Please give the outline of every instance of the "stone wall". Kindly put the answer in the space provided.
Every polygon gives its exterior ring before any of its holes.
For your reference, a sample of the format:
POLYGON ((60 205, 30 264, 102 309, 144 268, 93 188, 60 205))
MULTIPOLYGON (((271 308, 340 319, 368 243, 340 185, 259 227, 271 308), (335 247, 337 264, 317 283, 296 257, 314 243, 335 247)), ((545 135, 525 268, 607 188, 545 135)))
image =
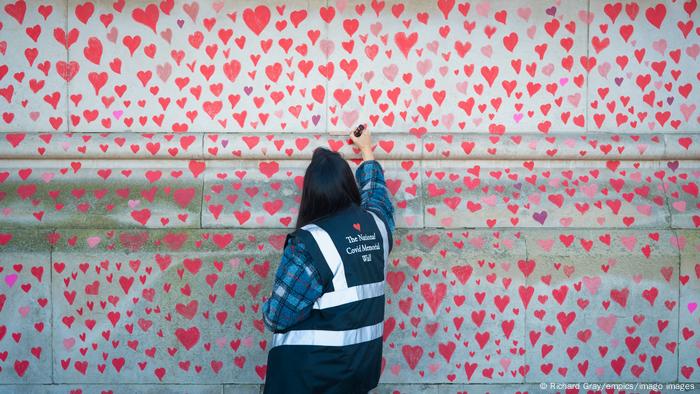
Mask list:
POLYGON ((269 295, 285 237, 295 221, 303 175, 315 146, 339 150, 355 169, 361 159, 346 135, 359 122, 369 122, 396 210, 395 246, 389 261, 382 378, 377 392, 410 393, 565 392, 560 383, 580 383, 580 391, 596 390, 594 384, 621 383, 612 392, 671 392, 671 388, 635 384, 700 384, 700 195, 700 152, 695 141, 700 135, 700 21, 697 1, 361 1, 64 1, 4 0, 0 8, 0 393, 133 392, 261 393, 271 333, 264 329, 260 308, 269 295))

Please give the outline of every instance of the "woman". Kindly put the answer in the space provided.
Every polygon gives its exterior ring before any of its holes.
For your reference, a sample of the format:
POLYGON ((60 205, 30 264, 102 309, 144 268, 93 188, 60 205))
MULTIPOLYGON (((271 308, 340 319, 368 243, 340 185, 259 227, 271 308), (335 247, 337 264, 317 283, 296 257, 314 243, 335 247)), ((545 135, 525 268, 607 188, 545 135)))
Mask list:
POLYGON ((384 290, 388 255, 393 245, 394 209, 385 184, 382 166, 373 158, 371 134, 366 128, 358 138, 352 132, 349 136, 362 153, 363 161, 356 170, 357 184, 348 163, 337 153, 324 148, 316 148, 305 174, 301 202, 295 230, 287 236, 282 257, 270 297, 262 306, 264 325, 274 333, 268 356, 264 393, 366 393, 377 386, 381 370, 384 310, 384 290))

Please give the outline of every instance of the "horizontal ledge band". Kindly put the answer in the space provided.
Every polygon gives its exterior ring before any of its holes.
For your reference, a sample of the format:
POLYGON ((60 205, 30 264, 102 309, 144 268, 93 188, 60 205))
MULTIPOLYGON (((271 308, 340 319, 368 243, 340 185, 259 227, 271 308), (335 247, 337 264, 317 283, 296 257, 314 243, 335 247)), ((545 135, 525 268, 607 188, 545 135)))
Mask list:
MULTIPOLYGON (((61 231, 65 230, 70 231, 144 231, 171 232, 208 231, 239 231, 249 234, 251 229, 273 232, 282 231, 292 232, 294 227, 246 227, 242 226, 234 227, 121 227, 114 226, 110 227, 92 227, 16 226, 0 225, 0 233, 11 230, 48 232, 61 231)), ((449 232, 466 230, 483 231, 510 231, 514 232, 527 231, 552 231, 556 230, 567 231, 644 231, 652 230, 665 231, 700 231, 700 229, 692 227, 670 227, 648 226, 618 227, 605 227, 601 226, 591 227, 563 227, 559 226, 525 227, 507 227, 499 226, 489 227, 485 226, 481 227, 425 227, 404 227, 397 224, 395 231, 411 232, 416 231, 449 231, 449 232)))
MULTIPOLYGON (((167 160, 188 159, 213 160, 279 160, 310 159, 316 147, 324 147, 340 153, 348 160, 362 157, 347 136, 328 133, 261 132, 247 133, 148 133, 134 132, 78 133, 0 132, 0 158, 21 160, 38 159, 149 159, 167 160)), ((549 133, 510 133, 501 135, 482 133, 373 133, 373 148, 376 159, 489 160, 656 160, 700 159, 700 150, 697 146, 700 137, 699 133, 617 133, 599 132, 571 133, 567 132, 549 133)))

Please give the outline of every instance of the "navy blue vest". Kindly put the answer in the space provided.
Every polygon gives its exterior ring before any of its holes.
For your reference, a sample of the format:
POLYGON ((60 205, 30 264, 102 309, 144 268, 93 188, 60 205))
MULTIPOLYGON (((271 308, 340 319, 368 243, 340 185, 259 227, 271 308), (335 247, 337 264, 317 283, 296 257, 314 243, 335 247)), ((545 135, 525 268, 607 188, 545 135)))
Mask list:
POLYGON ((388 253, 392 250, 393 239, 387 225, 380 216, 353 204, 339 212, 320 218, 288 235, 285 241, 285 247, 292 237, 296 237, 303 242, 312 258, 312 262, 320 274, 324 288, 321 297, 316 301, 308 318, 285 330, 274 332, 268 359, 264 393, 365 393, 377 386, 380 377, 382 356, 384 308, 385 302, 384 291, 388 253))

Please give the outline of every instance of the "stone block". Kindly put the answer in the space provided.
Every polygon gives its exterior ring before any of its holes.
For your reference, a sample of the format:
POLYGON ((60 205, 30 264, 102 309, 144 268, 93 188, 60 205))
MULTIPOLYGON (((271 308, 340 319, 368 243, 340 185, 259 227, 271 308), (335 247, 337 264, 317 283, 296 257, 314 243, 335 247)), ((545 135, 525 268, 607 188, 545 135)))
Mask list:
POLYGON ((541 389, 539 384, 471 384, 467 385, 451 384, 441 384, 436 386, 438 387, 438 394, 489 394, 494 393, 513 394, 532 393, 530 394, 559 393, 565 392, 562 389, 554 390, 541 389))
POLYGON ((0 34, 2 38, 0 48, 0 64, 4 69, 0 71, 0 101, 2 105, 0 112, 0 131, 24 132, 28 130, 52 132, 68 130, 67 110, 68 106, 67 82, 77 70, 76 66, 68 61, 67 49, 61 42, 66 40, 65 20, 67 0, 58 0, 47 3, 34 0, 26 1, 3 1, 3 11, 0 17, 0 34))
POLYGON ((389 257, 386 293, 387 302, 384 329, 384 356, 386 360, 380 383, 397 383, 482 382, 522 382, 524 369, 524 340, 525 314, 518 295, 519 288, 524 284, 524 278, 516 266, 526 258, 525 245, 520 233, 511 231, 466 230, 452 231, 432 229, 408 230, 400 229, 395 235, 395 249, 389 257))
POLYGON ((0 306, 0 382, 7 384, 16 383, 51 383, 52 351, 51 339, 52 331, 51 319, 52 303, 50 296, 51 279, 50 274, 50 254, 49 231, 38 230, 0 229, 0 306))
POLYGON ((24 385, 8 386, 0 385, 0 394, 11 394, 15 393, 30 394, 64 394, 68 393, 93 394, 102 394, 106 393, 117 394, 190 394, 220 394, 222 389, 221 385, 197 385, 193 384, 179 385, 143 385, 139 384, 129 385, 113 384, 115 385, 92 385, 88 384, 70 385, 64 385, 24 385))
MULTIPOLYGON (((348 160, 361 159, 361 153, 354 145, 348 136, 349 131, 331 134, 273 133, 247 133, 207 134, 204 140, 204 154, 207 159, 273 159, 277 160, 292 159, 311 159, 314 149, 318 147, 322 147, 338 152, 348 160)), ((374 157, 378 160, 420 159, 421 155, 420 139, 413 134, 381 133, 372 133, 374 157)))
POLYGON ((53 299, 56 304, 53 312, 54 379, 55 383, 222 383, 261 384, 265 375, 266 355, 271 333, 264 329, 260 307, 271 291, 274 274, 280 258, 285 235, 274 231, 258 230, 254 233, 244 230, 217 231, 197 230, 145 230, 59 230, 60 237, 53 252, 53 299))
POLYGON ((482 2, 478 6, 446 2, 443 6, 428 1, 413 1, 400 4, 369 3, 353 0, 333 5, 337 14, 328 24, 329 45, 325 55, 335 69, 328 85, 328 129, 332 131, 349 129, 359 122, 367 121, 378 131, 425 133, 434 129, 451 133, 475 130, 501 133, 505 131, 577 131, 585 128, 586 72, 579 59, 586 55, 586 25, 575 16, 587 10, 587 3, 569 2, 553 5, 537 1, 526 5, 505 1, 482 2), (507 23, 508 28, 499 28, 507 23))
POLYGON ((82 98, 70 101, 71 131, 182 131, 199 132, 245 130, 320 131, 325 129, 326 80, 318 69, 326 27, 316 9, 326 2, 294 0, 280 9, 260 2, 221 2, 212 7, 179 0, 163 5, 129 2, 114 9, 111 2, 97 2, 87 8, 80 0, 69 0, 67 28, 83 31, 69 50, 68 57, 80 65, 69 85, 70 94, 82 98), (100 19, 103 13, 114 16, 108 24, 100 19))
POLYGON ((696 160, 700 159, 700 150, 697 145, 700 140, 700 134, 680 133, 668 133, 663 134, 665 141, 665 158, 672 159, 676 159, 696 160))
POLYGON ((615 227, 627 228, 648 227, 668 227, 670 220, 661 180, 657 176, 658 162, 597 161, 575 162, 541 161, 471 161, 467 163, 452 161, 426 161, 422 161, 422 191, 425 204, 425 226, 434 227, 615 227))
POLYGON ((436 394, 438 393, 436 385, 422 384, 384 384, 380 383, 375 389, 371 390, 368 394, 408 394, 415 393, 436 394))
POLYGON ((664 134, 647 134, 641 135, 588 133, 582 134, 568 133, 549 133, 545 135, 529 133, 511 134, 507 136, 463 133, 441 134, 429 133, 423 139, 423 158, 434 160, 471 160, 475 159, 496 160, 534 159, 551 160, 595 160, 641 160, 660 159, 664 157, 664 134))
POLYGON ((644 132, 672 131, 677 132, 697 132, 700 122, 697 105, 700 100, 698 89, 692 89, 692 83, 697 82, 696 71, 698 63, 698 37, 692 30, 692 16, 684 9, 683 2, 662 1, 658 2, 616 3, 600 0, 590 0, 589 46, 586 66, 589 70, 588 129, 615 132, 621 129, 644 132))
POLYGON ((0 201, 3 205, 0 223, 3 227, 118 227, 185 227, 200 226, 200 215, 202 178, 200 174, 206 163, 195 161, 114 161, 107 163, 96 161, 27 161, 13 160, 0 162, 0 201))
POLYGON ((15 133, 3 133, 0 137, 0 150, 4 159, 34 159, 38 158, 55 159, 168 159, 174 158, 185 159, 196 159, 202 157, 202 134, 144 133, 121 132, 109 133, 51 133, 17 132, 15 133))
POLYGON ((676 228, 683 228, 696 229, 700 228, 700 161, 680 160, 663 162, 659 171, 663 173, 664 184, 664 188, 671 217, 671 227, 676 228))
POLYGON ((235 385, 225 385, 224 387, 223 394, 262 394, 263 385, 241 385, 237 384, 235 385))
POLYGON ((679 351, 678 380, 682 382, 696 382, 700 381, 700 339, 700 313, 697 309, 700 301, 700 233, 696 230, 675 230, 677 248, 680 253, 680 272, 679 276, 680 286, 679 313, 679 331, 678 335, 679 351))
POLYGON ((520 291, 521 298, 526 304, 526 348, 525 359, 530 371, 526 375, 526 382, 676 382, 678 359, 678 251, 674 234, 671 230, 650 229, 618 230, 609 229, 581 230, 573 229, 569 231, 541 229, 524 231, 529 258, 517 268, 526 276, 526 284, 520 291))
MULTIPOLYGON (((209 162, 204 174, 205 178, 202 214, 202 227, 282 228, 294 229, 300 201, 304 175, 310 161, 290 160, 260 161, 240 161, 235 168, 225 161, 209 162)), ((381 161, 385 178, 395 209, 394 218, 397 227, 422 227, 422 202, 419 192, 421 186, 417 162, 413 160, 399 161, 381 161)), ((358 165, 350 160, 349 164, 354 175, 358 165)))

